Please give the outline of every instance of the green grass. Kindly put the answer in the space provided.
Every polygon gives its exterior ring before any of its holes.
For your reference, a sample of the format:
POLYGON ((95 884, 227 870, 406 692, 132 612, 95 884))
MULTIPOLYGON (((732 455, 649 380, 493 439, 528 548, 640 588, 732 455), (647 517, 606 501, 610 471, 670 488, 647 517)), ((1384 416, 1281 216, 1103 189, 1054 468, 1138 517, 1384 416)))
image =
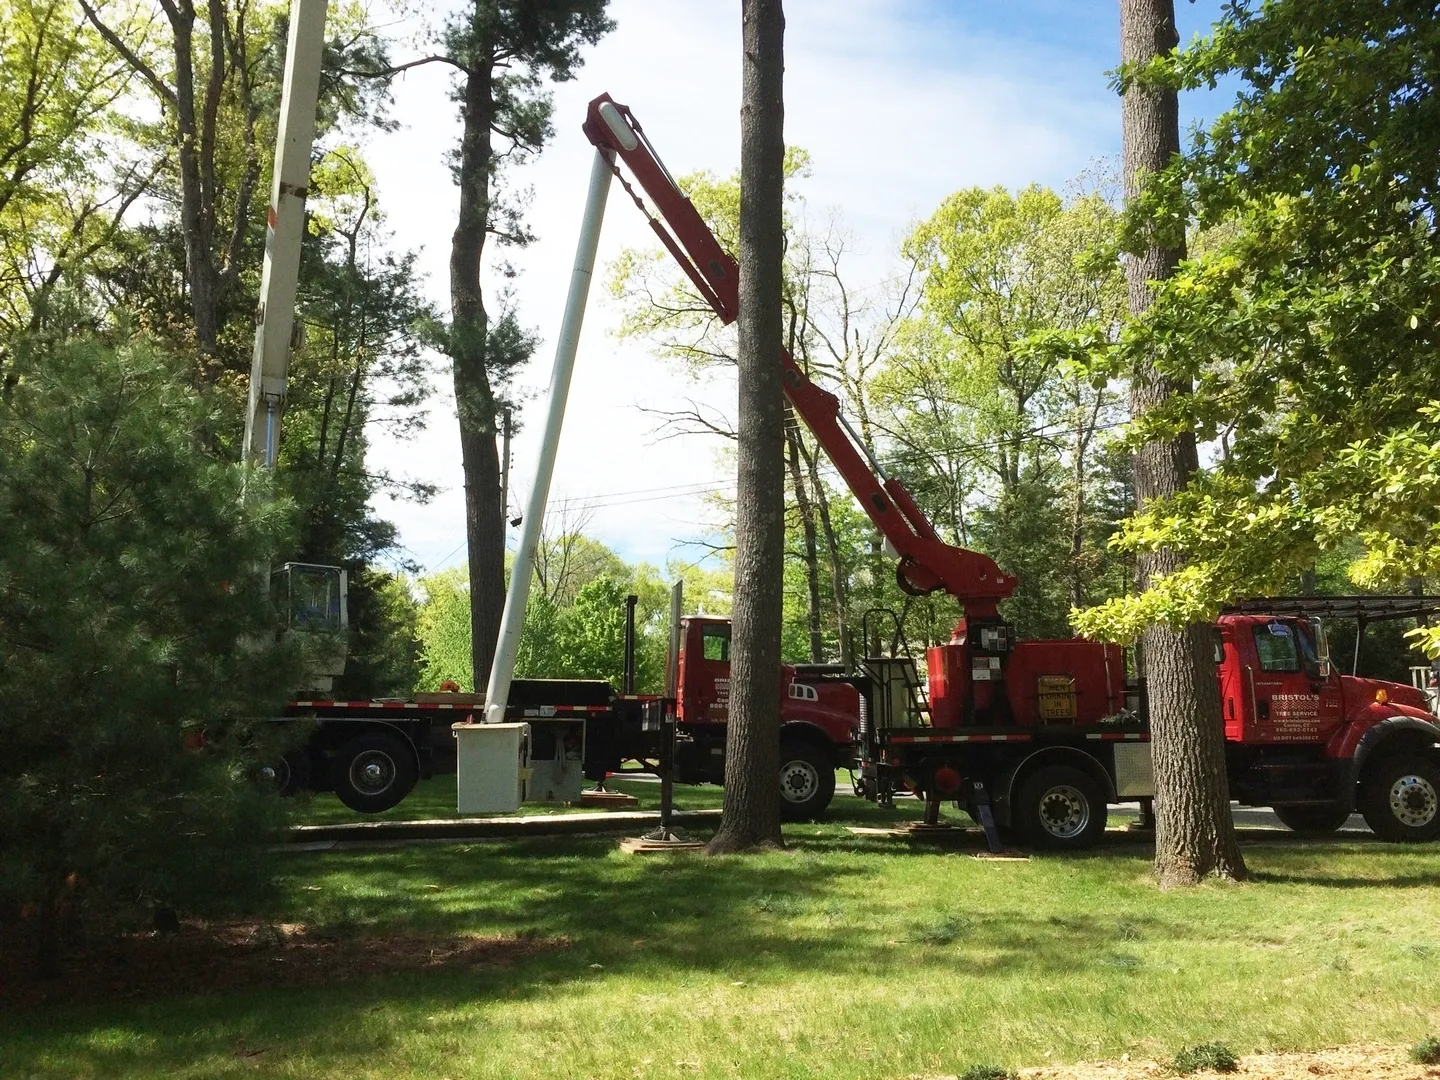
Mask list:
POLYGON ((284 989, 0 1017, 0 1077, 76 1077, 490 1078, 827 1077, 872 1080, 1120 1056, 1167 1061, 1185 1046, 1221 1041, 1239 1054, 1370 1040, 1407 1047, 1440 1025, 1433 958, 1440 941, 1440 850, 1358 842, 1246 845, 1255 882, 1162 893, 1151 882, 1146 848, 1110 845, 1090 855, 991 863, 829 824, 787 827, 788 850, 754 857, 627 857, 607 838, 533 839, 288 855, 282 917, 345 933, 387 930, 566 935, 573 945, 505 968, 418 973, 315 989, 284 989), (267 1050, 254 1058, 236 1055, 241 1046, 267 1050))

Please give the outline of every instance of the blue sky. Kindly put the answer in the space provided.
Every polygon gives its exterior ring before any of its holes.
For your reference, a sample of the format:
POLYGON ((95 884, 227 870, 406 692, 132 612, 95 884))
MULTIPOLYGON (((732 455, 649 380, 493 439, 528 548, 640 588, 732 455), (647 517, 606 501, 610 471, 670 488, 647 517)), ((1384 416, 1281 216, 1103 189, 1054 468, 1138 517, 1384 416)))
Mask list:
MULTIPOLYGON (((1119 158, 1120 108, 1107 74, 1119 61, 1117 0, 787 0, 786 141, 809 149, 814 167, 804 192, 815 211, 838 210, 857 239, 854 281, 876 283, 896 275, 898 241, 948 193, 968 185, 1064 184, 1099 158, 1119 158)), ((738 160, 739 18, 735 0, 611 0, 617 29, 591 51, 576 79, 557 88, 554 143, 514 178, 534 192, 528 218, 540 239, 528 249, 506 255, 521 272, 515 288, 520 317, 543 341, 521 383, 532 399, 521 419, 536 418, 516 440, 512 506, 527 492, 556 331, 574 249, 591 150, 578 129, 587 101, 604 89, 635 110, 672 172, 732 172, 738 160)), ((588 312, 550 502, 588 506, 589 531, 630 560, 696 557, 692 542, 715 522, 700 489, 721 489, 732 480, 715 444, 698 437, 660 442, 641 408, 674 408, 690 397, 729 411, 734 387, 721 378, 695 383, 634 343, 614 338, 619 311, 597 288, 588 312)), ((377 138, 369 149, 396 246, 420 250, 429 294, 439 306, 447 303, 445 266, 457 199, 444 159, 458 132, 446 71, 432 65, 407 74, 396 86, 397 132, 377 138)), ((426 507, 382 501, 376 509, 398 523, 407 554, 429 570, 462 563, 464 531, 459 451, 446 372, 440 369, 428 432, 407 444, 374 439, 374 464, 442 486, 442 495, 426 507)), ((626 246, 649 245, 649 234, 634 208, 612 193, 601 248, 602 265, 626 246)), ((1177 12, 1182 40, 1204 31, 1220 12, 1221 0, 1180 1, 1177 12)), ((1181 124, 1212 118, 1226 94, 1185 95, 1181 124)), ((404 24, 398 24, 395 59, 415 55, 404 24)))

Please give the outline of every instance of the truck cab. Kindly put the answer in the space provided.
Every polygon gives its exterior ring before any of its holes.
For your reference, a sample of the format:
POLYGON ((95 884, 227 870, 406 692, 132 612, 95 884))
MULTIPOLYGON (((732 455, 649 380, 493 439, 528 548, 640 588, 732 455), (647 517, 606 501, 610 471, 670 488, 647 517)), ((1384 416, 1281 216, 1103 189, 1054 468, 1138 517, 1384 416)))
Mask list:
MULTIPOLYGON (((835 769, 851 764, 860 717, 860 692, 838 665, 783 665, 781 671, 781 771, 782 811, 792 821, 821 814, 834 795, 835 769)), ((693 616, 681 621, 677 682, 677 715, 681 740, 677 749, 676 764, 681 782, 722 782, 730 688, 731 624, 727 617, 693 616)))
POLYGON ((1376 834, 1390 840, 1427 840, 1440 836, 1440 733, 1423 692, 1410 685, 1337 673, 1329 659, 1321 626, 1303 617, 1232 613, 1219 619, 1216 657, 1232 796, 1244 804, 1272 806, 1283 823, 1299 832, 1324 833, 1335 830, 1357 809, 1376 834))
POLYGON ((335 678, 344 674, 348 650, 348 592, 346 571, 336 566, 295 562, 287 562, 271 572, 271 599, 282 622, 282 632, 300 636, 307 641, 309 663, 305 675, 305 686, 296 688, 308 692, 331 692, 335 678))

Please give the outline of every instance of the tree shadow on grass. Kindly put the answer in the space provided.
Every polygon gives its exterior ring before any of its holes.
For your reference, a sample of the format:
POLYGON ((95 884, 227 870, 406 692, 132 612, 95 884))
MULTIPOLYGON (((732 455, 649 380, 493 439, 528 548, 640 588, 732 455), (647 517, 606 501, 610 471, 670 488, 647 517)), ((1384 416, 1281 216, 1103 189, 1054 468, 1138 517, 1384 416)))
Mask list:
POLYGON ((954 978, 957 962, 970 978, 1015 971, 1050 980, 1087 969, 1117 941, 1116 919, 1110 915, 1049 917, 1013 910, 970 912, 963 905, 874 910, 856 900, 857 877, 875 873, 870 856, 898 856, 895 847, 857 836, 837 861, 831 842, 799 837, 789 851, 756 857, 667 856, 648 858, 619 855, 611 838, 430 845, 376 852, 349 851, 297 857, 288 887, 295 904, 277 916, 340 934, 427 933, 507 933, 569 938, 571 945, 501 966, 411 972, 320 988, 280 988, 52 1011, 0 1022, 0 1075, 41 1073, 63 1045, 64 1072, 77 1075, 156 1075, 188 1067, 227 1046, 242 1052, 257 1032, 278 1045, 302 1045, 307 1055, 336 1062, 376 1054, 412 1035, 417 1016, 439 1035, 451 1006, 524 1001, 577 990, 600 978, 633 976, 673 990, 675 973, 721 980, 783 980, 797 973, 890 981, 924 976, 954 978))
POLYGON ((1257 884, 1277 884, 1319 886, 1336 889, 1385 889, 1434 888, 1440 885, 1440 873, 1416 874, 1405 874, 1394 876, 1368 876, 1364 875, 1344 876, 1320 872, 1308 873, 1303 871, 1287 872, 1260 870, 1251 872, 1250 881, 1257 884))
MULTIPOLYGON (((525 934, 569 939, 571 947, 537 954, 508 965, 413 972, 317 988, 274 989, 0 1018, 0 1075, 161 1075, 220 1058, 238 1073, 250 1067, 240 1055, 265 1046, 300 1049, 322 1071, 341 1071, 416 1040, 494 1022, 480 1005, 585 997, 595 980, 630 979, 678 994, 676 975, 711 982, 781 983, 797 977, 833 977, 839 986, 858 976, 870 983, 1004 976, 1055 986, 1067 979, 1113 978, 1134 963, 1130 942, 1252 941, 1251 928, 1190 927, 1184 906, 1155 912, 1123 899, 1124 912, 1026 903, 1020 881, 1013 901, 992 889, 974 903, 975 864, 961 852, 942 859, 931 846, 815 826, 792 829, 784 853, 714 859, 698 855, 639 857, 618 854, 613 837, 536 839, 419 845, 375 851, 354 850, 292 856, 285 886, 291 903, 272 917, 343 933, 525 934), (928 856, 953 888, 914 902, 877 902, 875 890, 904 889, 917 856, 928 856)), ((1113 890, 1146 870, 1144 859, 1099 852, 1063 860, 1080 890, 1113 890)), ((1262 870, 1256 880, 1285 884, 1408 887, 1440 883, 1440 875, 1414 874, 1369 880, 1325 872, 1262 870)), ((983 875, 1021 868, 985 867, 983 875)))

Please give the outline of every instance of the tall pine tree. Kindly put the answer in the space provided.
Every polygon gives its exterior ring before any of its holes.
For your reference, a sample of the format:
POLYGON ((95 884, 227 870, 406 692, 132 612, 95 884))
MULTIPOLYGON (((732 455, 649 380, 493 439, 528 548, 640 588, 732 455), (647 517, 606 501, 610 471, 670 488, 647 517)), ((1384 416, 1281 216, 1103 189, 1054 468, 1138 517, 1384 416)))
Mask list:
POLYGON ((247 783, 239 757, 253 732, 248 718, 277 714, 286 687, 296 685, 297 662, 277 644, 264 567, 286 539, 286 506, 241 499, 242 472, 197 446, 195 433, 208 418, 182 370, 135 339, 118 348, 92 339, 17 348, 18 380, 0 408, 0 680, 0 755, 13 769, 0 794, 0 910, 17 910, 35 930, 44 961, 51 967, 66 927, 84 916, 146 915, 149 907, 202 908, 248 895, 264 885, 263 846, 280 812, 277 798, 247 783))

